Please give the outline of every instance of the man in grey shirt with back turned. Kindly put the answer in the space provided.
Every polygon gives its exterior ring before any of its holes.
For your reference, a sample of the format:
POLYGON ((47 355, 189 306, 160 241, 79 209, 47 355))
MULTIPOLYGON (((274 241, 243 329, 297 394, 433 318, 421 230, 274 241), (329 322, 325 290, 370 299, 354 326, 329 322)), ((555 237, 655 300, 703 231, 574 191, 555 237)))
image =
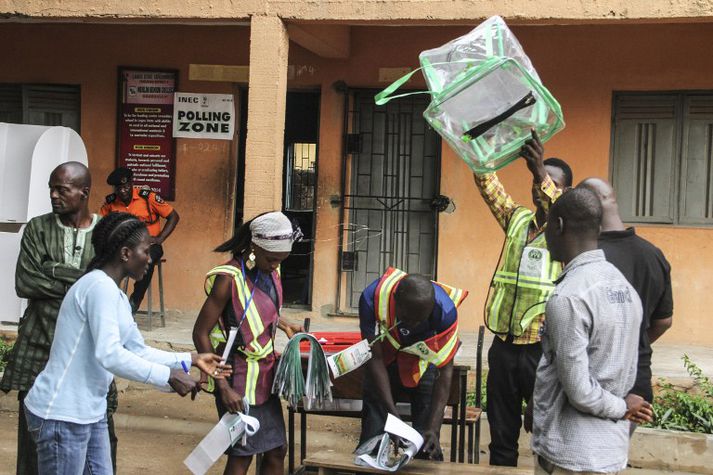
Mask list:
POLYGON ((543 355, 537 370, 533 399, 534 403, 532 448, 537 455, 536 474, 563 474, 575 472, 617 473, 626 467, 629 442, 629 419, 638 423, 650 420, 652 413, 649 405, 640 395, 628 394, 635 381, 642 308, 638 295, 620 272, 605 260, 603 251, 597 249, 602 210, 599 200, 590 190, 579 188, 565 193, 551 208, 545 233, 549 250, 553 259, 563 262, 565 266, 546 308, 546 325, 543 340, 543 355))

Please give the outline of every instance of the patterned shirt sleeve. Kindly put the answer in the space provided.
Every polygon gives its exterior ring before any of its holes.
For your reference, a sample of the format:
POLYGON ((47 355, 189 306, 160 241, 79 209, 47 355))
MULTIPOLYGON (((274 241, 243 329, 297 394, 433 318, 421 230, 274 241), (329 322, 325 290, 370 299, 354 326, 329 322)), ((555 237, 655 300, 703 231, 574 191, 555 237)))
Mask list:
POLYGON ((47 253, 37 233, 37 221, 33 220, 26 226, 21 242, 21 247, 17 263, 15 275, 16 292, 19 298, 34 299, 62 299, 66 292, 65 284, 45 274, 41 260, 47 253))
POLYGON ((502 184, 495 173, 490 173, 486 174, 474 174, 474 180, 485 202, 503 230, 506 231, 510 217, 518 206, 509 194, 505 190, 502 184))
POLYGON ((545 211, 549 211, 550 206, 562 195, 563 191, 559 189, 549 175, 546 175, 544 180, 540 184, 537 188, 541 203, 545 211))

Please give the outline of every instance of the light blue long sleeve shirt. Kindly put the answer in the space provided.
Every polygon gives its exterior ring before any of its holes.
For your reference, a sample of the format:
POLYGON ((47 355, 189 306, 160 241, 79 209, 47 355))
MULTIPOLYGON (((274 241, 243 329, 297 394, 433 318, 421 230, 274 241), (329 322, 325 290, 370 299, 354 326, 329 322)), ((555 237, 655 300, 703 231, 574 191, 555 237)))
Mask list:
POLYGON ((49 359, 45 368, 37 377, 25 400, 26 408, 38 417, 82 424, 98 422, 106 414, 106 398, 109 385, 114 375, 127 379, 153 385, 164 390, 167 386, 171 368, 180 369, 182 360, 190 367, 191 353, 174 353, 147 347, 133 319, 128 299, 111 278, 101 270, 94 270, 81 278, 70 288, 61 305, 49 359))

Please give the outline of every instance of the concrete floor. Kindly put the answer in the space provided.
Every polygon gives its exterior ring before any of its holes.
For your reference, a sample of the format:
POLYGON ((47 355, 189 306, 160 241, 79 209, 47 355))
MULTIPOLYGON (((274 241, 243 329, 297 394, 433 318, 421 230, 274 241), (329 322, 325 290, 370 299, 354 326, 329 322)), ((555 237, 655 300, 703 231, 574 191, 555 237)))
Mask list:
MULTIPOLYGON (((117 430, 120 439, 119 456, 121 474, 188 473, 181 462, 214 424, 216 417, 212 396, 201 394, 196 402, 147 389, 143 386, 123 383, 120 398, 120 408, 117 417, 117 430)), ((687 354, 709 375, 713 375, 713 348, 659 344, 654 346, 653 372, 655 377, 663 377, 673 380, 688 379, 681 360, 682 354, 687 354)), ((351 451, 356 443, 359 427, 357 420, 323 417, 314 417, 309 420, 309 452, 327 449, 351 451)), ((166 328, 159 328, 155 321, 151 332, 144 317, 139 317, 139 324, 148 343, 175 349, 192 348, 191 332, 194 319, 185 315, 170 314, 167 319, 166 328)), ((17 413, 12 410, 17 406, 12 394, 0 398, 0 475, 14 473, 17 413)), ((356 319, 336 318, 329 321, 314 321, 311 331, 354 331, 358 328, 356 319)), ((457 363, 475 366, 476 333, 461 333, 463 346, 457 358, 457 363)), ((524 435, 521 441, 521 467, 533 467, 528 438, 524 435)), ((632 475, 648 475, 686 472, 629 469, 625 473, 632 475)), ((486 422, 482 431, 481 460, 487 461, 488 432, 486 422)), ((287 309, 283 316, 293 321, 301 321, 305 313, 287 309)), ((493 336, 486 333, 483 357, 487 366, 487 351, 493 336)), ((220 460, 209 473, 221 474, 224 461, 220 460)), ((282 332, 278 332, 277 349, 283 348, 286 341, 282 332)), ((450 440, 446 429, 442 436, 444 442, 450 440)), ((0 330, 13 329, 5 327, 0 330)))
MULTIPOLYGON (((164 474, 176 474, 189 473, 183 465, 183 461, 213 425, 217 419, 212 396, 202 393, 195 401, 152 390, 140 385, 119 384, 125 388, 120 394, 119 411, 115 417, 119 442, 119 474, 125 475, 164 474)), ((308 418, 308 433, 309 453, 325 450, 348 452, 353 450, 358 440, 359 420, 319 416, 308 418)), ((17 413, 10 410, 0 411, 0 474, 13 474, 15 468, 17 413)), ((529 450, 529 438, 524 434, 521 440, 520 467, 531 468, 534 462, 529 450)), ((624 473, 628 475, 644 475, 683 474, 687 473, 658 470, 628 469, 624 473)), ((481 449, 481 463, 487 463, 488 430, 486 421, 483 425, 481 449)), ((221 474, 226 460, 223 456, 207 474, 214 475, 221 474)), ((449 433, 445 427, 442 437, 445 452, 449 454, 449 433)), ((3 407, 9 408, 13 406, 12 401, 4 401, 3 407)))
MULTIPOLYGON (((655 379, 661 377, 677 380, 688 379, 681 357, 686 354, 709 376, 713 377, 713 347, 669 344, 662 342, 653 345, 653 353, 652 372, 655 379)), ((145 316, 139 315, 137 319, 147 342, 153 342, 161 346, 179 349, 193 348, 191 333, 196 316, 180 312, 170 311, 166 318, 166 327, 161 327, 158 319, 154 318, 151 331, 148 331, 148 322, 145 316)), ((358 320, 352 317, 329 317, 329 319, 313 320, 310 331, 358 331, 358 320)), ((469 365, 474 368, 477 338, 477 332, 461 332, 462 347, 456 358, 458 364, 469 365)), ((286 308, 283 312, 283 317, 295 322, 300 322, 307 316, 308 312, 286 308)), ((483 356, 484 365, 487 369, 487 351, 494 336, 486 330, 484 339, 483 356)), ((278 351, 285 347, 286 340, 284 333, 278 331, 276 345, 278 351)), ((16 332, 16 326, 2 324, 0 328, 0 332, 16 332)))

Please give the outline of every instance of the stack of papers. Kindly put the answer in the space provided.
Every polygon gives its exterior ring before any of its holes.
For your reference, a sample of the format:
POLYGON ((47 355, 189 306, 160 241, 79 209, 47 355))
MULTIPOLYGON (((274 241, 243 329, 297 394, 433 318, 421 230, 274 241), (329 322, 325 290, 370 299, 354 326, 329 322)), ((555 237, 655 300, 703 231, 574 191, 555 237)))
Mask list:
POLYGON ((314 336, 306 333, 298 333, 290 339, 281 357, 276 372, 272 392, 282 397, 294 408, 304 399, 304 406, 308 409, 321 406, 324 401, 332 401, 331 386, 328 365, 323 349, 314 336), (307 339, 310 343, 310 348, 306 380, 303 375, 299 342, 307 339))
POLYGON ((411 461, 419 451, 424 442, 422 436, 413 428, 392 414, 388 414, 384 434, 373 438, 361 445, 356 451, 355 465, 368 466, 381 470, 395 472, 411 461))

